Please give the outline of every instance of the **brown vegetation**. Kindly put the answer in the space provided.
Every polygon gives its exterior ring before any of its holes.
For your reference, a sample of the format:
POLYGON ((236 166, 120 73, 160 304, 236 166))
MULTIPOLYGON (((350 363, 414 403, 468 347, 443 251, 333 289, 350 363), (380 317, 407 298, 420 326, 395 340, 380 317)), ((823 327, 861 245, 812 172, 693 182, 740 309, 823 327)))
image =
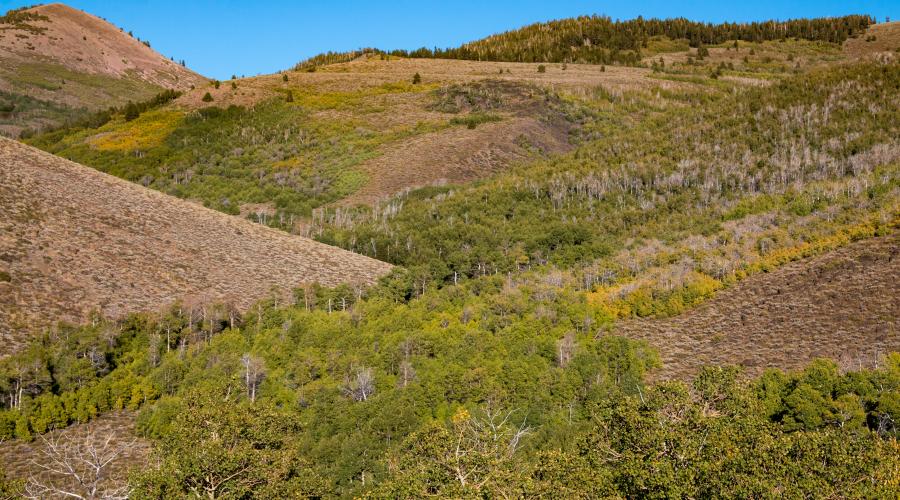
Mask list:
MULTIPOLYGON (((206 79, 183 66, 161 55, 144 43, 104 20, 61 4, 48 4, 25 10, 35 17, 25 23, 0 23, 0 91, 23 96, 73 109, 84 108, 95 110, 123 104, 129 100, 140 101, 148 99, 163 89, 185 90, 206 83, 206 79)), ((22 112, 18 120, 0 125, 0 132, 15 136, 23 129, 57 124, 53 118, 41 114, 22 112)))
POLYGON ((682 378, 692 376, 702 365, 741 364, 753 375, 768 367, 799 369, 815 358, 824 357, 838 360, 846 370, 871 367, 886 353, 900 349, 900 298, 897 287, 900 282, 900 239, 895 235, 858 242, 815 258, 789 264, 769 273, 758 274, 720 293, 699 307, 673 318, 656 320, 632 320, 618 324, 615 333, 649 341, 660 353, 664 366, 657 375, 662 378, 682 378))
POLYGON ((865 33, 857 37, 848 39, 843 45, 843 50, 844 54, 850 57, 858 58, 888 53, 895 57, 900 54, 900 21, 876 24, 869 27, 865 33))
POLYGON ((93 310, 114 318, 130 312, 157 309, 178 300, 226 302, 243 309, 279 288, 284 293, 301 284, 316 282, 331 286, 346 282, 362 286, 373 282, 391 268, 388 264, 203 208, 107 175, 6 139, 0 139, 0 213, 5 214, 0 224, 0 355, 9 354, 28 334, 62 320, 82 323, 93 310))

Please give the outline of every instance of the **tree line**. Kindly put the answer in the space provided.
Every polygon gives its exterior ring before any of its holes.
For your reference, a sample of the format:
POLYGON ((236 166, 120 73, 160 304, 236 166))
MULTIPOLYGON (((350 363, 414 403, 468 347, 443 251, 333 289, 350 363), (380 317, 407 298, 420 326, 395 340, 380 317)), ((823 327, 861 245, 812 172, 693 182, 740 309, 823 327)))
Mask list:
POLYGON ((518 29, 494 35, 453 48, 421 48, 413 50, 395 50, 387 51, 371 48, 341 53, 330 52, 313 57, 298 64, 295 69, 308 69, 323 65, 350 61, 365 54, 375 54, 417 58, 429 58, 531 63, 538 62, 608 64, 638 64, 651 39, 657 37, 688 40, 690 47, 719 44, 729 41, 759 42, 794 38, 839 44, 851 37, 856 36, 875 23, 875 19, 867 15, 849 15, 841 17, 743 23, 727 23, 715 24, 692 21, 684 18, 666 19, 645 19, 641 17, 627 21, 614 20, 609 17, 593 15, 534 24, 518 29))

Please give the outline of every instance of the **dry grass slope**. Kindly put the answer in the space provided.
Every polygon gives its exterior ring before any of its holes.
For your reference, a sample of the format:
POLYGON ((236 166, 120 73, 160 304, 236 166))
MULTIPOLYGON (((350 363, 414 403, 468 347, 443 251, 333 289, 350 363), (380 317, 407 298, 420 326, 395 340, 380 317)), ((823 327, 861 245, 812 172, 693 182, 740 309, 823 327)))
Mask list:
POLYGON ((284 292, 306 282, 332 286, 343 283, 369 284, 391 269, 388 264, 233 217, 135 185, 7 139, 0 140, 0 294, 0 355, 8 354, 32 332, 62 320, 80 322, 94 309, 114 318, 130 312, 156 309, 181 299, 205 302, 222 301, 244 309, 276 288, 284 292))
POLYGON ((741 364, 751 373, 758 373, 768 366, 796 370, 819 356, 835 359, 846 369, 872 365, 885 353, 900 350, 900 237, 894 235, 854 243, 819 257, 786 265, 772 272, 756 275, 721 293, 701 306, 677 317, 663 320, 632 320, 618 325, 616 333, 647 340, 660 351, 664 366, 657 376, 664 378, 688 378, 704 365, 741 364))
MULTIPOLYGON (((42 17, 18 24, 0 23, 0 91, 72 108, 100 109, 123 104, 128 100, 139 101, 148 99, 163 89, 187 90, 193 85, 203 85, 208 80, 160 54, 106 21, 62 4, 49 4, 32 8, 25 11, 42 17)), ((55 124, 54 120, 44 116, 19 110, 19 120, 4 119, 6 123, 0 123, 0 133, 15 136, 24 128, 55 124)))
POLYGON ((869 27, 867 31, 859 37, 848 39, 843 45, 843 53, 849 57, 858 58, 888 54, 900 55, 900 21, 876 24, 869 27))

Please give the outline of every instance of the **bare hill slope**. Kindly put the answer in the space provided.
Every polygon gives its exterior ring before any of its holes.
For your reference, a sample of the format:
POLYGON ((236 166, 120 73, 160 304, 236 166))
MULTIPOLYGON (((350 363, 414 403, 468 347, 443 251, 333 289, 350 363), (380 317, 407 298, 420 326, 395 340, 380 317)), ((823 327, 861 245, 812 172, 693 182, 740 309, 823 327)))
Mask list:
POLYGON ((371 283, 390 269, 391 265, 220 213, 139 186, 59 158, 13 141, 0 138, 0 271, 0 355, 8 353, 16 343, 35 330, 61 320, 81 321, 94 309, 112 317, 135 311, 156 309, 179 299, 228 302, 244 309, 276 287, 285 292, 301 284, 317 282, 326 285, 371 283))
POLYGON ((798 369, 817 357, 837 359, 846 369, 870 366, 886 353, 900 349, 900 293, 900 238, 895 235, 855 243, 815 258, 786 265, 772 272, 756 275, 723 292, 694 310, 670 319, 654 320, 632 320, 619 325, 615 333, 649 341, 663 356, 663 369, 658 375, 664 378, 682 378, 691 376, 703 365, 726 364, 742 364, 752 373, 760 372, 765 368, 798 369))
POLYGON ((61 4, 48 4, 24 10, 13 11, 0 18, 0 100, 13 102, 17 109, 5 116, 0 112, 0 132, 15 136, 22 128, 54 124, 70 116, 74 109, 84 108, 93 110, 121 104, 129 100, 144 100, 164 89, 188 90, 192 85, 205 83, 205 78, 156 52, 152 48, 104 20, 61 4))

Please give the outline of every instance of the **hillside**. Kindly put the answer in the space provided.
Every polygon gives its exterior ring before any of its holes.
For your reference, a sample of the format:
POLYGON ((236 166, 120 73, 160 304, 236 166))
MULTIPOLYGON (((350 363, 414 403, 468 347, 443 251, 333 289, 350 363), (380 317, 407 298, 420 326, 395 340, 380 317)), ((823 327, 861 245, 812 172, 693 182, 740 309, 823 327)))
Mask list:
POLYGON ((668 378, 685 378, 696 374, 702 366, 738 363, 755 375, 767 368, 800 369, 815 358, 835 359, 846 371, 876 365, 884 353, 900 351, 900 296, 896 285, 900 282, 900 242, 896 236, 858 242, 813 259, 791 263, 771 272, 754 276, 734 287, 721 292, 698 308, 672 318, 656 320, 644 319, 626 321, 616 326, 614 333, 648 341, 658 349, 662 356, 663 368, 658 376, 668 378))
POLYGON ((0 107, 13 109, 0 113, 0 133, 15 136, 26 128, 38 129, 45 126, 59 125, 67 120, 83 116, 84 112, 147 99, 164 89, 188 90, 192 85, 200 85, 206 82, 203 77, 164 57, 145 44, 102 19, 61 4, 49 4, 23 10, 11 11, 0 19, 0 107))
MULTIPOLYGON (((851 15, 840 17, 742 23, 704 23, 683 18, 663 19, 638 17, 630 20, 614 20, 605 16, 592 15, 536 23, 450 48, 440 49, 421 48, 413 51, 399 50, 390 51, 391 55, 407 57, 474 60, 479 61, 579 63, 637 65, 645 56, 734 42, 757 43, 792 39, 841 45, 848 39, 857 37, 876 21, 867 15, 851 15)), ((301 69, 314 65, 345 61, 353 57, 356 53, 329 53, 316 56, 300 63, 296 68, 301 69)), ((365 49, 370 52, 385 52, 375 49, 365 49)))
MULTIPOLYGON (((867 52, 880 42, 866 42, 868 18, 847 18, 834 26, 824 21, 798 31, 799 39, 771 39, 771 25, 726 28, 701 25, 690 28, 710 35, 702 52, 686 40, 651 34, 667 26, 645 27, 648 45, 634 67, 567 63, 553 64, 498 62, 403 57, 372 51, 322 57, 281 73, 199 85, 169 104, 154 107, 130 122, 120 115, 28 139, 32 145, 117 176, 230 214, 246 216, 271 226, 306 235, 315 210, 371 204, 419 187, 465 184, 506 172, 522 164, 568 152, 594 137, 588 127, 602 118, 592 100, 630 98, 632 94, 651 93, 665 103, 672 92, 716 95, 774 83, 798 73, 853 61, 857 56, 841 47, 862 40, 867 52), (757 41, 720 41, 729 36, 752 38, 753 29, 761 30, 757 41), (411 83, 417 73, 422 82, 411 83)), ((868 30, 880 30, 885 44, 891 39, 882 25, 872 25, 868 30)))
POLYGON ((0 210, 4 215, 0 244, 0 333, 3 339, 2 356, 11 353, 29 334, 60 321, 83 322, 93 310, 113 318, 130 312, 159 309, 181 299, 196 305, 220 301, 242 310, 279 288, 279 296, 302 284, 317 282, 331 287, 343 283, 368 285, 391 268, 387 264, 228 216, 120 180, 7 139, 0 140, 0 210))
MULTIPOLYGON (((109 472, 141 497, 330 498, 893 498, 900 487, 900 301, 900 71, 891 25, 855 17, 715 26, 678 19, 616 22, 595 16, 545 23, 488 38, 447 60, 447 52, 325 54, 281 73, 199 85, 26 138, 27 144, 0 142, 0 190, 0 212, 13 214, 0 236, 0 297, 16 297, 14 352, 0 360, 0 462, 15 475, 37 473, 29 457, 47 447, 38 437, 70 433, 119 444, 138 438, 109 472), (47 325, 45 314, 74 319, 25 339, 25 331, 47 325), (300 286, 291 298, 278 293, 314 278, 326 286, 300 286), (113 319, 89 314, 93 302, 113 319), (543 62, 474 61, 484 57, 543 62)), ((18 491, 0 472, 0 498, 18 491)), ((40 495, 42 475, 29 482, 31 497, 40 495)))
POLYGON ((561 92, 588 94, 599 85, 616 94, 645 87, 676 88, 685 84, 652 79, 650 70, 589 66, 554 67, 540 74, 535 64, 508 64, 371 57, 310 72, 302 71, 240 79, 198 87, 165 106, 155 108, 128 122, 120 114, 101 126, 76 127, 28 139, 29 144, 118 176, 179 197, 200 200, 207 206, 231 214, 254 214, 259 207, 268 225, 300 232, 314 209, 332 204, 372 203, 409 189, 432 185, 466 183, 509 169, 518 163, 569 151, 576 144, 584 118, 579 102, 559 97, 561 92), (421 84, 411 84, 415 73, 423 79, 421 84), (208 92, 212 102, 202 101, 208 92))

